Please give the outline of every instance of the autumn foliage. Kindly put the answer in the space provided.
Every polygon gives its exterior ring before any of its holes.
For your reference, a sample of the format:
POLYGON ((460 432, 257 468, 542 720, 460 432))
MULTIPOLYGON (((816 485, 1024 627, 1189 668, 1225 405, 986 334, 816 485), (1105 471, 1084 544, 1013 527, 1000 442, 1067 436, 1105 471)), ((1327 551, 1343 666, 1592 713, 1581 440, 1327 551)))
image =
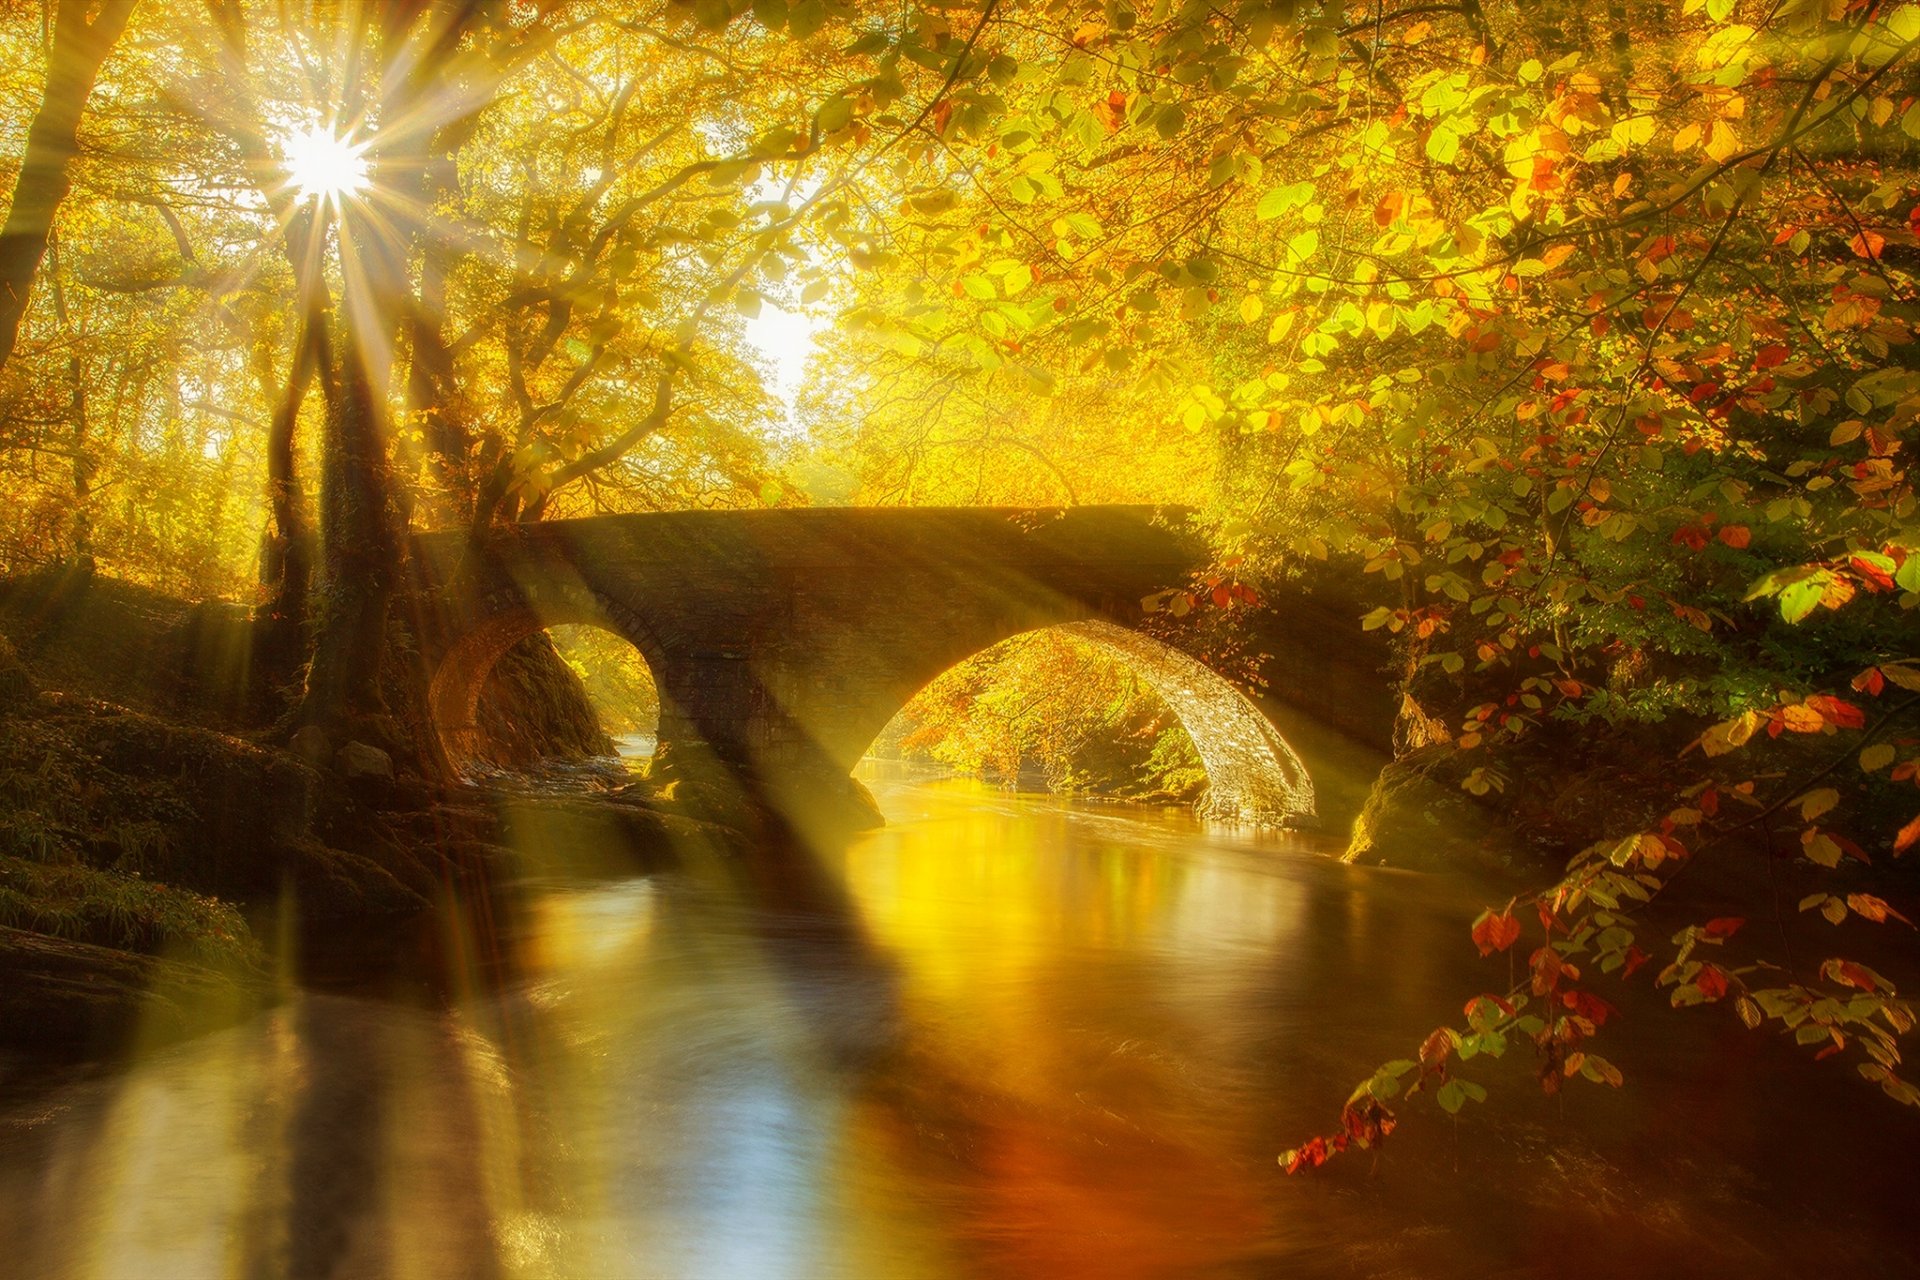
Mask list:
POLYGON ((1180 623, 1259 607, 1264 585, 1324 560, 1372 587, 1378 604, 1352 623, 1394 638, 1410 719, 1464 762, 1465 791, 1493 805, 1548 738, 1664 730, 1660 812, 1634 832, 1594 831, 1556 880, 1480 916, 1464 940, 1513 979, 1356 1089, 1335 1131, 1288 1154, 1295 1170, 1392 1132, 1391 1100, 1429 1093, 1450 1113, 1484 1096, 1467 1064, 1526 1042, 1547 1088, 1622 1076, 1592 1045, 1614 1014, 1605 984, 1634 979, 1847 1062, 1896 1102, 1920 1104, 1900 1053, 1915 1017, 1884 975, 1857 959, 1776 955, 1730 915, 1655 930, 1690 865, 1792 866, 1832 880, 1800 901, 1850 950, 1861 926, 1908 930, 1898 891, 1856 879, 1920 844, 1920 535, 1910 463, 1920 403, 1920 5, 1879 0, 1635 0, 1531 5, 1014 0, 874 7, 855 0, 141 5, 59 3, 0 14, 7 89, 48 123, 7 132, 12 213, 0 273, 17 331, 0 344, 0 563, 9 572, 82 563, 181 593, 249 600, 291 640, 296 699, 315 723, 380 724, 378 667, 409 530, 450 526, 480 533, 567 515, 690 505, 1167 502, 1203 511, 1219 566, 1148 601, 1180 623), (366 152, 366 189, 321 199, 289 178, 286 139, 317 127, 366 152), (751 326, 777 311, 821 330, 795 406, 776 401, 751 326))

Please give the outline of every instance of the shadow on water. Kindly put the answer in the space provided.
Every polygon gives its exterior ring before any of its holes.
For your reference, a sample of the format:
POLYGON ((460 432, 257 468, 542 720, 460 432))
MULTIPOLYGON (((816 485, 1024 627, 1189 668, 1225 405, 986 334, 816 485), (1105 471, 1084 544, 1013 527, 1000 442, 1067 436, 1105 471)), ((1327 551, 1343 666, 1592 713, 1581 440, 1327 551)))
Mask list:
POLYGON ((1351 1082, 1405 1049, 1476 990, 1506 983, 1505 961, 1481 962, 1462 938, 1482 894, 1469 884, 1338 866, 1306 837, 1252 838, 1169 814, 1006 795, 967 782, 874 778, 893 825, 849 839, 778 835, 735 849, 691 835, 668 850, 636 848, 619 825, 531 812, 510 823, 523 879, 484 908, 450 903, 404 946, 338 938, 339 954, 300 957, 306 987, 226 1031, 146 1054, 115 1075, 0 1102, 0 1225, 9 1275, 28 1277, 929 1277, 1798 1275, 1825 1265, 1863 1276, 1914 1273, 1905 1170, 1920 1125, 1776 1043, 1722 1032, 1723 1023, 1630 1015, 1608 1049, 1635 1087, 1542 1099, 1525 1052, 1465 1068, 1494 1092, 1457 1125, 1421 1106, 1378 1164, 1353 1156, 1313 1178, 1282 1178, 1276 1151, 1328 1122, 1351 1082))

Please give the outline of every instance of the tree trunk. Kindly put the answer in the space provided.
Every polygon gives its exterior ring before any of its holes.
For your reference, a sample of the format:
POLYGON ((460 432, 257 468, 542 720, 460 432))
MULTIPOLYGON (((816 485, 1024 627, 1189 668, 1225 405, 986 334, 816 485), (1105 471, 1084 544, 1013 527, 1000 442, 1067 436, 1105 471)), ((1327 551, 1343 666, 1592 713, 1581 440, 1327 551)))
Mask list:
POLYGON ((56 318, 62 331, 73 340, 67 362, 69 397, 67 413, 71 430, 73 509, 70 523, 71 559, 75 565, 91 566, 92 526, 91 497, 96 464, 91 452, 86 375, 81 356, 80 334, 74 332, 63 285, 58 241, 50 239, 48 254, 56 318))
POLYGON ((384 724, 386 707, 381 685, 388 615, 402 550, 393 507, 382 398, 359 343, 345 342, 326 409, 322 446, 320 575, 310 602, 315 642, 298 721, 322 728, 335 743, 357 734, 381 739, 384 745, 399 746, 384 724))
POLYGON ((88 0, 59 0, 42 104, 28 132, 26 148, 6 222, 0 229, 0 368, 4 368, 15 347, 36 276, 45 257, 56 213, 71 189, 71 165, 78 149, 78 126, 102 61, 123 32, 136 0, 101 0, 92 22, 87 21, 88 0))
MULTIPOLYGON (((268 594, 258 613, 264 624, 263 641, 277 666, 289 671, 300 651, 312 575, 314 554, 313 535, 302 509, 301 487, 297 471, 297 429, 305 398, 317 371, 330 379, 331 350, 326 331, 327 318, 324 306, 312 301, 304 306, 287 379, 273 415, 267 447, 269 522, 262 553, 261 581, 268 594)), ((337 394, 328 389, 322 392, 330 402, 337 394)))

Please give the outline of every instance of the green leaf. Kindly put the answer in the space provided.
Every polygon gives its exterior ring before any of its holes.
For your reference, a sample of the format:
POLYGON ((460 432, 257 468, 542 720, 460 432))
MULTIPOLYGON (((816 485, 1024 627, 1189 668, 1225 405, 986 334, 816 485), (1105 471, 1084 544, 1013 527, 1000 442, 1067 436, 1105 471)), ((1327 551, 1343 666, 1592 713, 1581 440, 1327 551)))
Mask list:
POLYGON ((1780 592, 1779 603, 1783 619, 1790 624, 1796 624, 1817 608, 1825 589, 1827 575, 1823 573, 1788 586, 1780 592))
POLYGON ((1920 549, 1908 548, 1904 560, 1894 575, 1895 582, 1903 591, 1920 593, 1920 549))
POLYGON ((843 95, 828 99, 819 109, 816 119, 822 132, 828 134, 836 132, 847 127, 852 120, 853 103, 850 98, 843 95))

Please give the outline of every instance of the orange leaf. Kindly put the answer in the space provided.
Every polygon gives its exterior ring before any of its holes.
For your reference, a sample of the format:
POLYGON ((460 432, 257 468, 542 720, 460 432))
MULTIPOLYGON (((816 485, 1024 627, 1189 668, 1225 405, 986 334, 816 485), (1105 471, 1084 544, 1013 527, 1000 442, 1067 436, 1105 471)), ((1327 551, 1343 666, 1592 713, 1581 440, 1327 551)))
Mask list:
POLYGON ((1920 840, 1920 815, 1917 816, 1904 825, 1896 835, 1893 846, 1895 854, 1900 854, 1920 840))
POLYGON ((1724 544, 1737 549, 1747 547, 1751 541, 1751 533, 1749 527, 1742 525, 1724 525, 1718 532, 1718 537, 1724 544))
POLYGON ((1806 705, 1814 709, 1829 722, 1840 728, 1864 728, 1865 716, 1861 709, 1841 699, 1827 695, 1811 695, 1805 701, 1806 705))
POLYGON ((1911 921, 1896 909, 1877 896, 1869 894, 1849 894, 1846 898, 1847 905, 1853 912, 1877 923, 1883 923, 1890 917, 1911 925, 1911 921))
POLYGON ((1818 711, 1808 706, 1797 704, 1792 704, 1779 709, 1780 722, 1790 731, 1801 733, 1821 733, 1826 727, 1827 721, 1818 711))
POLYGON ((1485 956, 1509 948, 1520 936, 1521 926, 1509 911, 1496 916, 1489 911, 1483 913, 1472 929, 1472 937, 1481 954, 1485 956))

